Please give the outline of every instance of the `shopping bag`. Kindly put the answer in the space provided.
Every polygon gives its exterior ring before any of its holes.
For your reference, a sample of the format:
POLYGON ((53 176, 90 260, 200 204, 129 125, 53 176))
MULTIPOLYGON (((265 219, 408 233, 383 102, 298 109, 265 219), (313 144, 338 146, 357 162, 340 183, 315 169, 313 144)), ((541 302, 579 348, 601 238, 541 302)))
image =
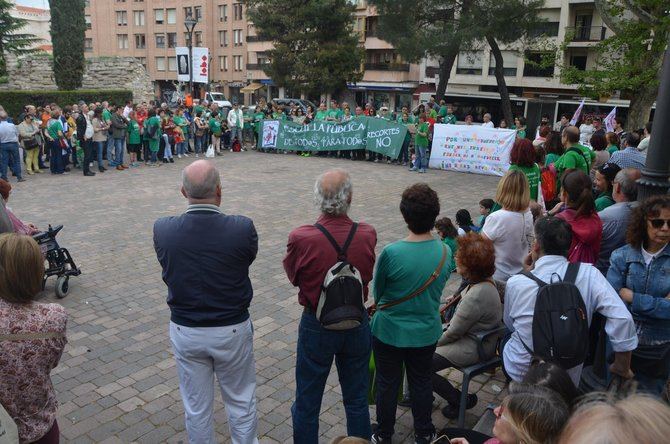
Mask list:
POLYGON ((214 145, 210 144, 207 149, 205 156, 208 158, 212 158, 215 157, 214 145))
MULTIPOLYGON (((374 355, 374 352, 371 352, 369 363, 369 378, 368 401, 368 405, 375 405, 376 401, 376 367, 374 355)), ((403 395, 405 375, 405 369, 403 364, 402 373, 402 377, 398 392, 398 401, 401 401, 403 399, 403 395)))

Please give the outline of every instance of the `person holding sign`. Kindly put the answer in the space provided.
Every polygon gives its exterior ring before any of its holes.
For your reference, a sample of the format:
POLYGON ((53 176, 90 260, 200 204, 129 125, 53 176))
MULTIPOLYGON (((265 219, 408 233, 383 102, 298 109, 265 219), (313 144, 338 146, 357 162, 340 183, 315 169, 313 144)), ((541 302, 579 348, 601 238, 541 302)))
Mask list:
POLYGON ((429 125, 426 118, 426 114, 422 113, 419 117, 419 124, 416 130, 415 141, 415 150, 416 158, 410 171, 417 171, 420 173, 426 173, 425 166, 427 164, 426 153, 429 142, 428 139, 429 125))

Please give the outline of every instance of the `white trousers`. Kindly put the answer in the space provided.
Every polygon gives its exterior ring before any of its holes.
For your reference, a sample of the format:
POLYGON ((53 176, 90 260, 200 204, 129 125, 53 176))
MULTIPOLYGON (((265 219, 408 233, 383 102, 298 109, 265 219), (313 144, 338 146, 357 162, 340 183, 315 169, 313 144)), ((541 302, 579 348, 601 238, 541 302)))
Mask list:
POLYGON ((250 319, 239 324, 222 327, 186 327, 170 322, 170 337, 177 365, 180 389, 185 412, 185 419, 189 442, 193 444, 216 444, 213 424, 214 376, 217 378, 227 414, 232 444, 257 444, 256 380, 253 350, 253 328, 250 319))

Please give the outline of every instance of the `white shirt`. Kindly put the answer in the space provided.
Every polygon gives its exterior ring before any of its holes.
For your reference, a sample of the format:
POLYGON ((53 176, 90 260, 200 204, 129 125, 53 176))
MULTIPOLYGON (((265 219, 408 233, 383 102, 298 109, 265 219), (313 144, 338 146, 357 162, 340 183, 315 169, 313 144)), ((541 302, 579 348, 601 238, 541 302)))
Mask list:
POLYGON ((496 270, 493 276, 494 280, 505 281, 511 276, 521 271, 524 259, 528 253, 534 236, 533 227, 533 217, 529 209, 522 213, 502 209, 488 215, 482 229, 483 234, 494 242, 495 252, 495 262, 496 270))
POLYGON ((667 245, 667 244, 660 249, 655 253, 650 253, 646 251, 642 246, 641 251, 645 263, 648 267, 652 260, 661 254, 667 245))
POLYGON ((237 127, 238 119, 239 121, 239 127, 242 128, 244 123, 244 117, 243 112, 242 110, 238 108, 237 110, 233 109, 232 108, 228 114, 227 119, 228 125, 230 128, 237 127))
MULTIPOLYGON (((619 296, 606 279, 596 268, 589 264, 581 264, 575 283, 585 303, 589 325, 595 311, 606 317, 605 330, 615 352, 624 352, 634 350, 638 344, 637 335, 632 317, 619 296)), ((531 358, 518 337, 522 337, 527 346, 532 350, 532 323, 538 287, 534 281, 522 275, 512 276, 507 282, 503 314, 503 321, 512 334, 503 351, 504 369, 514 381, 521 381, 526 374, 531 358)), ((565 275, 568 263, 564 256, 548 255, 538 259, 532 272, 537 277, 547 283, 565 275)), ((579 384, 582 368, 582 364, 567 371, 575 385, 579 384)))
POLYGON ((0 143, 17 143, 19 134, 17 126, 7 121, 0 121, 0 143))
POLYGON ((492 121, 488 121, 490 122, 486 122, 482 123, 482 126, 485 127, 494 128, 494 125, 492 121))
POLYGON ((92 138, 94 134, 94 129, 91 120, 90 116, 88 114, 84 115, 86 122, 86 128, 85 132, 84 137, 87 140, 92 138))
POLYGON ((458 237, 459 236, 465 236, 467 233, 462 228, 458 227, 457 230, 458 237))
POLYGON ((126 106, 125 106, 122 115, 126 118, 128 118, 129 114, 133 109, 132 107, 126 106))
POLYGON ((594 129, 593 125, 582 124, 579 128, 580 132, 580 143, 590 145, 590 140, 595 130, 594 129))

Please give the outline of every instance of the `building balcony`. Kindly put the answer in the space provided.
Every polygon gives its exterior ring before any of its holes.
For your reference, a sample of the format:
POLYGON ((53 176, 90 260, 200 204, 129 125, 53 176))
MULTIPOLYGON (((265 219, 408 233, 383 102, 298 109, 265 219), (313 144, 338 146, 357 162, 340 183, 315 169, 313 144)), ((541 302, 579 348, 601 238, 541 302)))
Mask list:
POLYGON ((365 63, 364 67, 366 71, 393 71, 410 72, 410 64, 394 63, 365 63))
POLYGON ((566 27, 566 34, 570 39, 571 43, 595 42, 599 42, 605 39, 607 28, 604 26, 594 26, 590 27, 579 26, 575 27, 566 27))
POLYGON ((269 64, 261 64, 257 63, 253 64, 249 63, 250 64, 246 64, 246 69, 249 70, 261 70, 261 71, 269 64))
POLYGON ((258 36, 247 36, 246 38, 246 42, 248 43, 261 42, 270 41, 267 38, 258 36))
POLYGON ((430 78, 435 78, 439 73, 439 67, 437 67, 427 66, 425 69, 425 77, 430 78))

